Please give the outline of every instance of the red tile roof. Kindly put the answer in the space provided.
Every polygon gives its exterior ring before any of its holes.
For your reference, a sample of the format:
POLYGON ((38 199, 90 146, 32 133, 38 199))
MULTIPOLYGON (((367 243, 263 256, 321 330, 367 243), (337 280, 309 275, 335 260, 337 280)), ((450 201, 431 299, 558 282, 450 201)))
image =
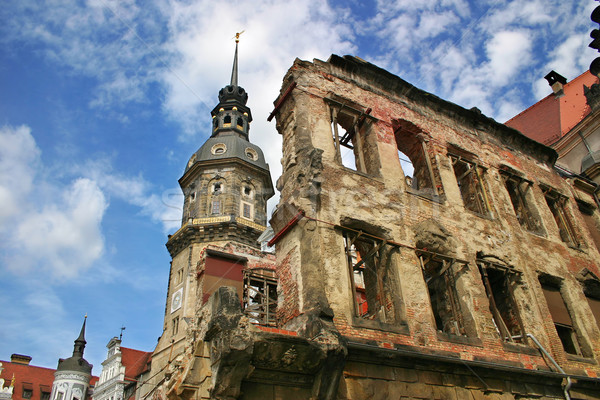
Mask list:
POLYGON ((54 375, 55 369, 46 368, 0 360, 3 369, 0 378, 5 379, 4 387, 9 387, 14 375, 15 381, 12 400, 23 400, 23 388, 32 390, 32 394, 30 400, 40 400, 42 391, 50 393, 54 379, 54 375))
POLYGON ((549 145, 555 142, 570 131, 590 113, 590 108, 587 104, 583 89, 584 85, 588 87, 599 82, 597 77, 587 71, 563 86, 564 96, 556 97, 553 93, 533 105, 509 120, 505 124, 520 131, 527 136, 541 143, 549 145))
POLYGON ((129 348, 121 347, 121 362, 125 367, 125 380, 133 381, 140 375, 148 370, 148 364, 151 359, 152 352, 146 352, 129 348))
MULTIPOLYGON (((35 366, 0 360, 3 370, 0 377, 5 380, 4 387, 9 387, 14 374, 15 381, 12 400, 27 400, 23 398, 23 389, 32 389, 32 395, 29 400, 41 400, 41 391, 50 393, 54 379, 54 375, 56 369, 35 366)), ((90 380, 90 385, 93 386, 100 379, 96 376, 92 376, 90 380)))

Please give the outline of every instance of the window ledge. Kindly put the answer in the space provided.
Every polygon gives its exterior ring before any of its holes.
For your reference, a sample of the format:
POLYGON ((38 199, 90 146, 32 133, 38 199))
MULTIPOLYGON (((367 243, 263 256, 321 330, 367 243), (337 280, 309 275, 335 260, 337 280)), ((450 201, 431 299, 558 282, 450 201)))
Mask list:
POLYGON ((431 201, 441 204, 445 204, 445 196, 443 195, 435 195, 430 193, 426 193, 426 192, 422 190, 418 190, 408 187, 407 186, 406 191, 406 192, 412 195, 431 201))
POLYGON ((378 330, 387 332, 391 332, 403 334, 408 335, 410 334, 407 324, 403 323, 397 324, 392 324, 383 322, 376 320, 368 320, 357 317, 353 317, 352 322, 352 326, 357 327, 378 330))
POLYGON ((441 341, 445 341, 453 343, 470 345, 472 346, 483 347, 482 341, 478 338, 470 337, 455 335, 437 331, 437 338, 441 341))
POLYGON ((597 365, 597 361, 592 358, 583 356, 576 355, 568 353, 565 352, 566 358, 571 361, 573 361, 585 363, 595 365, 597 365))
POLYGON ((374 180, 378 182, 383 183, 381 177, 362 172, 345 166, 342 164, 340 164, 342 168, 346 171, 369 179, 374 180))
POLYGON ((479 212, 473 211, 468 209, 463 206, 464 209, 472 215, 490 221, 494 221, 494 219, 490 214, 492 213, 483 214, 477 213, 479 212))
POLYGON ((529 355, 540 355, 539 350, 528 345, 521 343, 516 343, 504 342, 503 340, 503 345, 504 349, 510 352, 521 353, 523 353, 529 355))

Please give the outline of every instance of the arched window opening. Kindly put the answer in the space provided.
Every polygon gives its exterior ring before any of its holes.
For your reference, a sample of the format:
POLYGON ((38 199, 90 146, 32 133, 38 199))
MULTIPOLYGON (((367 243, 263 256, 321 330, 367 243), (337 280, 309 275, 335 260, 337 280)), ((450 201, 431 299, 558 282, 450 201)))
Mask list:
POLYGON ((398 153, 399 160, 405 176, 404 180, 409 184, 409 187, 420 192, 421 194, 438 195, 442 185, 437 185, 437 169, 434 163, 434 158, 429 154, 430 150, 426 141, 427 136, 421 129, 410 121, 402 120, 393 120, 394 132, 398 153))
POLYGON ((231 124, 231 117, 230 115, 226 115, 223 120, 224 126, 230 126, 231 124))

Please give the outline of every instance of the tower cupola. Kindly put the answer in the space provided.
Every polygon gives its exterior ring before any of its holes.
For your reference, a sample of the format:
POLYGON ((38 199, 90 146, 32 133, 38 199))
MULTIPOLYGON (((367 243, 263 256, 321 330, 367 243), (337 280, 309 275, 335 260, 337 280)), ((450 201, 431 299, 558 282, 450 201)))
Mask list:
POLYGON ((211 112, 213 120, 212 133, 211 137, 233 135, 237 135, 246 140, 248 140, 249 125, 252 120, 250 108, 246 106, 248 95, 244 88, 238 85, 238 46, 240 33, 236 33, 236 45, 234 59, 230 84, 222 88, 219 92, 219 103, 211 112))

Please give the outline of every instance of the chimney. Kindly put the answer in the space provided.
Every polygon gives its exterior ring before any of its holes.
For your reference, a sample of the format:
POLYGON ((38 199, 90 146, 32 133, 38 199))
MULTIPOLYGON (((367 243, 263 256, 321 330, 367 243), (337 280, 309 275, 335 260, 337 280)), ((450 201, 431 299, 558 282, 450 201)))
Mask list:
POLYGON ((16 354, 12 354, 11 357, 11 362, 17 364, 29 365, 30 361, 31 361, 32 357, 26 355, 16 354))
POLYGON ((564 96, 563 86, 567 83, 567 79, 553 70, 544 77, 548 82, 552 89, 556 97, 560 97, 564 96))

